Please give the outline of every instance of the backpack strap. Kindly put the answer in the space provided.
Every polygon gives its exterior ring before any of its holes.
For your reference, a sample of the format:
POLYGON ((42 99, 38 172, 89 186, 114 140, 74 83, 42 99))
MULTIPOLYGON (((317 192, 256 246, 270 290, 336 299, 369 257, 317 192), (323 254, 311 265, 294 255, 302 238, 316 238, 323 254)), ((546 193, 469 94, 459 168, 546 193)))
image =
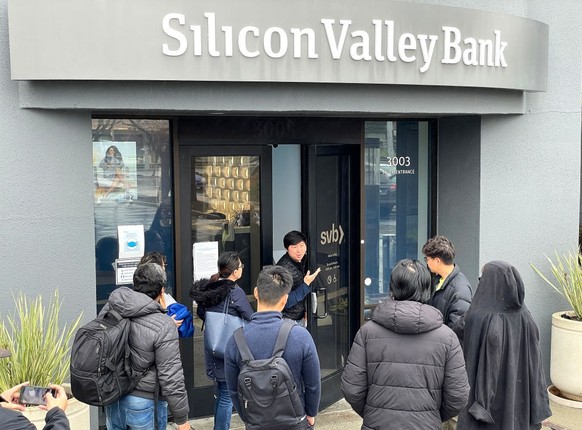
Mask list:
POLYGON ((244 336, 243 327, 240 327, 234 331, 233 336, 234 338, 243 362, 248 362, 254 360, 254 356, 250 350, 247 342, 244 336))
POLYGON ((284 320, 280 327, 277 338, 272 355, 274 357, 281 357, 285 349, 287 341, 291 331, 296 324, 289 321, 284 320))
MULTIPOLYGON (((283 355, 289 335, 295 324, 289 321, 284 320, 280 327, 272 355, 272 357, 280 357, 283 355)), ((255 359, 253 355, 244 336, 243 330, 242 326, 233 332, 234 338, 243 362, 248 362, 255 359)))

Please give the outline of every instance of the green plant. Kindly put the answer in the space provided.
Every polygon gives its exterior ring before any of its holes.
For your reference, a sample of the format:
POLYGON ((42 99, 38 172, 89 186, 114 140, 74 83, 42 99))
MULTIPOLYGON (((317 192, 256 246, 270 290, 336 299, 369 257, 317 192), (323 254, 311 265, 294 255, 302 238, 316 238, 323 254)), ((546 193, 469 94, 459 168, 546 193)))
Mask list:
POLYGON ((555 279, 554 283, 550 280, 537 268, 532 263, 532 267, 539 276, 559 293, 564 296, 572 307, 578 320, 582 320, 582 266, 581 264, 582 254, 574 251, 560 255, 556 253, 555 261, 546 256, 550 264, 551 271, 555 279))
POLYGON ((23 382, 29 381, 31 385, 46 386, 51 383, 62 384, 68 376, 69 370, 71 340, 81 320, 81 315, 72 323, 59 327, 59 317, 61 306, 58 291, 55 291, 48 304, 44 306, 41 295, 33 299, 29 299, 22 293, 14 297, 15 309, 13 314, 4 316, 0 324, 0 346, 11 351, 12 357, 3 359, 0 363, 0 390, 4 390, 23 382))

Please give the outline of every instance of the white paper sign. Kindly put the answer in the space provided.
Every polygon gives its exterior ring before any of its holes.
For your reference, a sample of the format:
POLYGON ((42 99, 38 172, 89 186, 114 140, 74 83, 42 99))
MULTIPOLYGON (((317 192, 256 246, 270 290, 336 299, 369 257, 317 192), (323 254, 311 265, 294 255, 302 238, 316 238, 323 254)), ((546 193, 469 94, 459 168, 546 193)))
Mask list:
POLYGON ((120 259, 129 258, 134 258, 143 257, 145 246, 144 225, 120 225, 118 228, 118 234, 119 256, 120 259))
POLYGON ((212 242, 202 242, 194 243, 192 252, 193 258, 193 278, 195 281, 203 278, 208 278, 217 272, 218 248, 218 244, 217 240, 212 242))
POLYGON ((139 263, 140 258, 132 258, 130 259, 116 259, 115 262, 116 285, 127 285, 133 283, 133 275, 139 263))

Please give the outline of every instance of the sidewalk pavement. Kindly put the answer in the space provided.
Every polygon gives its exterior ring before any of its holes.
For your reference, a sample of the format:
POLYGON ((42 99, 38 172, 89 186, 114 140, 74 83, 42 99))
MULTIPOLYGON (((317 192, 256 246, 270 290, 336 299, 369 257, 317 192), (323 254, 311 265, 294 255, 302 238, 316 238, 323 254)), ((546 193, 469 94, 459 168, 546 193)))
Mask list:
MULTIPOLYGON (((344 399, 342 399, 319 412, 316 418, 316 430, 361 430, 362 419, 355 413, 344 399)), ((575 418, 570 416, 572 412, 571 408, 564 408, 564 411, 557 405, 551 402, 553 414, 545 423, 541 430, 582 430, 582 424, 579 420, 579 415, 575 418)), ((190 423, 193 430, 213 430, 213 417, 209 417, 191 420, 190 423)), ((244 425, 237 415, 233 413, 230 430, 244 430, 244 425)), ((175 425, 171 424, 167 426, 167 430, 176 430, 175 425)))
MULTIPOLYGON (((346 401, 342 399, 319 412, 316 418, 316 430, 331 430, 335 429, 348 430, 361 430, 362 419, 354 412, 346 401)), ((195 430, 213 430, 213 417, 195 419, 190 421, 191 427, 195 430)), ((244 430, 244 425, 237 414, 233 414, 230 430, 244 430)), ((175 426, 169 425, 167 430, 175 430, 175 426)))

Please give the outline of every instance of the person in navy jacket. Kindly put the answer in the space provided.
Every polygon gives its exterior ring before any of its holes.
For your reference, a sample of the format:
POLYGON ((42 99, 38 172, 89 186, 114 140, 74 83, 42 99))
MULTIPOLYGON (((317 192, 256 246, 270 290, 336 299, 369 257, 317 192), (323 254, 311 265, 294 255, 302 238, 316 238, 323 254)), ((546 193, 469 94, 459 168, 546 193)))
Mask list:
MULTIPOLYGON (((257 312, 252 315, 251 322, 244 327, 244 336, 255 359, 259 360, 271 357, 279 330, 283 321, 281 312, 284 308, 294 280, 288 270, 280 266, 265 266, 258 276, 257 285, 254 289, 254 295, 257 300, 257 312)), ((295 383, 298 388, 305 411, 306 419, 301 428, 307 428, 314 425, 319 406, 321 392, 320 371, 320 363, 314 342, 308 331, 297 323, 291 331, 282 357, 286 360, 292 372, 295 383)), ((225 354, 225 371, 226 381, 232 401, 244 422, 244 412, 239 401, 237 380, 242 366, 241 356, 233 336, 227 344, 225 354)))

